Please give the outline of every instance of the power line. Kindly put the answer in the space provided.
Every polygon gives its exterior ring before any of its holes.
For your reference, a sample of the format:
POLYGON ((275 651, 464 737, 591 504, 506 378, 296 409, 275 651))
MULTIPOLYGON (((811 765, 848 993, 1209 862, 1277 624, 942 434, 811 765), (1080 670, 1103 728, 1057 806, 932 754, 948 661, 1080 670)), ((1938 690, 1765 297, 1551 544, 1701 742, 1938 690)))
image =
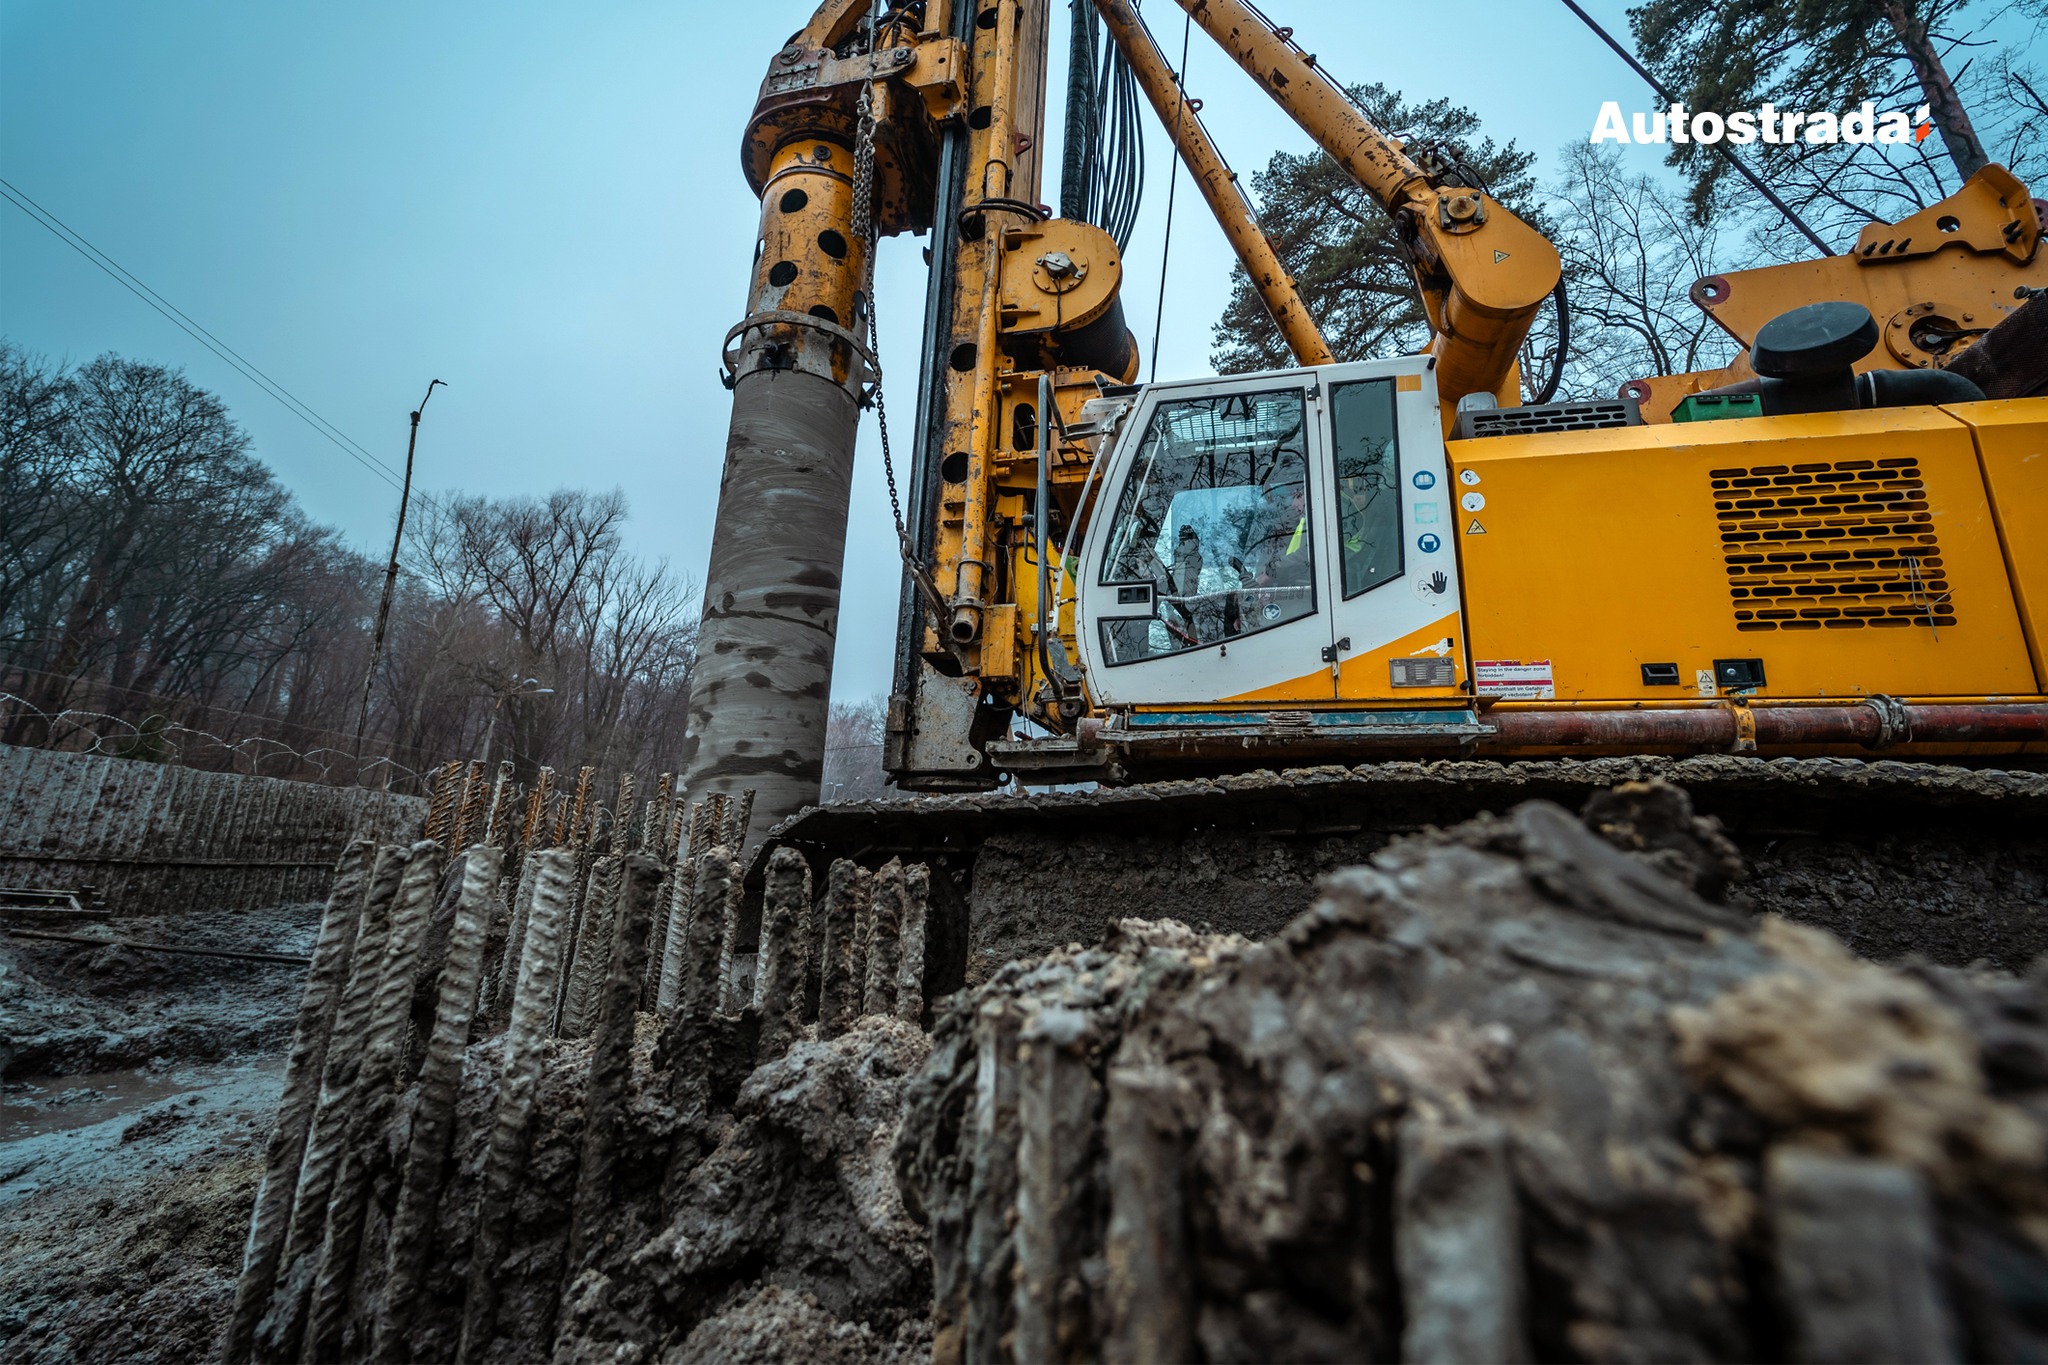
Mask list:
POLYGON ((396 472, 336 427, 166 299, 18 188, 0 177, 0 194, 132 293, 272 396, 332 443, 389 482, 396 481, 396 472))
POLYGON ((1187 115, 1185 88, 1192 14, 1191 10, 1184 17, 1183 44, 1179 68, 1175 74, 1176 96, 1175 126, 1171 129, 1175 153, 1171 164, 1162 249, 1161 272, 1155 312, 1155 327, 1152 343, 1148 381, 1156 380, 1156 375, 1170 252, 1178 169, 1182 159, 1179 149, 1182 119, 1187 115))
MULTIPOLYGON (((1816 232, 1754 171, 1728 146, 1718 142, 1709 145, 1713 152, 1752 186, 1803 236, 1824 256, 1831 257, 1836 254, 1816 232)), ((1574 0, 1562 0, 1563 4, 1576 16, 1663 99, 1674 106, 1679 103, 1677 97, 1625 47, 1616 40, 1574 0)))
MULTIPOLYGON (((345 454, 396 489, 401 483, 397 472, 199 324, 17 187, 0 177, 0 193, 24 213, 265 392, 345 454)), ((422 493, 421 500, 439 508, 439 504, 422 493)))

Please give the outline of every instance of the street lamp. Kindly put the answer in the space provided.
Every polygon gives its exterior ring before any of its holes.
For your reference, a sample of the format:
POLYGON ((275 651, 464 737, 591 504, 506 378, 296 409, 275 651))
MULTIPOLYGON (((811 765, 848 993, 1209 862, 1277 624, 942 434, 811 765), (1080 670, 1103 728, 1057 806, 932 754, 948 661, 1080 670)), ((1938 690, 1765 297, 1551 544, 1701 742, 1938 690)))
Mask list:
POLYGON ((541 685, 537 678, 529 677, 513 683, 510 688, 504 690, 492 689, 498 693, 487 729, 481 763, 487 766, 490 759, 499 714, 506 700, 515 696, 545 696, 554 694, 554 689, 541 685))

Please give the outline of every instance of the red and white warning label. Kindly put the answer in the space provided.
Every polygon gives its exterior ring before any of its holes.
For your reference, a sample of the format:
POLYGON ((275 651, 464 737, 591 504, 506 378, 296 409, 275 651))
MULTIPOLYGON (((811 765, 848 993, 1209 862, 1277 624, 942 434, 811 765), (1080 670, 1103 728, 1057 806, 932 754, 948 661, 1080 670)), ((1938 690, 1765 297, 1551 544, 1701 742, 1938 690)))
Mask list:
POLYGON ((1473 661, 1472 668, 1476 694, 1506 700, 1547 700, 1556 697, 1551 661, 1498 660, 1494 661, 1473 661))

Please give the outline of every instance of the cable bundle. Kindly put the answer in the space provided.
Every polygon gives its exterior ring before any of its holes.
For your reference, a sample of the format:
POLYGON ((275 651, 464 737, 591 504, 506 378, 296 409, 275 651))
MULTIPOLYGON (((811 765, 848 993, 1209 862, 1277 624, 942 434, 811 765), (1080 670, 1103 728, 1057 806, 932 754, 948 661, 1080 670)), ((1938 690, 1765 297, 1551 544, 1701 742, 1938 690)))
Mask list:
POLYGON ((1072 0, 1072 32, 1061 192, 1061 216, 1083 220, 1104 228, 1122 249, 1134 229, 1142 198, 1144 159, 1139 95, 1131 68, 1114 43, 1101 43, 1099 23, 1092 0, 1072 0))

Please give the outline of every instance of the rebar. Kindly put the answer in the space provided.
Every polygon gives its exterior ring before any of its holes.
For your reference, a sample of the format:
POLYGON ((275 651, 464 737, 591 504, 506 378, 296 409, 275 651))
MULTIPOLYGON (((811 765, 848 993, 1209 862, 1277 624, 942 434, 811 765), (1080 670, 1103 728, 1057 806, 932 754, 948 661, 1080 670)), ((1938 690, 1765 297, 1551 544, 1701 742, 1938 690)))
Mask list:
POLYGON ((663 939, 660 981, 655 1002, 657 1012, 666 1013, 676 1009, 686 969, 687 937, 693 911, 698 864, 710 835, 712 821, 705 815, 706 803, 699 803, 690 810, 688 841, 671 874, 667 897, 669 905, 663 939))
POLYGON ((627 773, 620 776, 611 832, 611 852, 617 856, 632 850, 635 842, 633 837, 636 806, 636 784, 633 774, 627 773))
POLYGON ((513 782, 514 764, 508 759, 499 763, 491 797, 484 841, 502 850, 507 849, 511 835, 510 823, 512 810, 517 800, 517 793, 513 782))
POLYGON ((998 997, 983 1004, 974 1022, 977 1068, 972 1139, 973 1163, 969 1189, 970 1223, 966 1236, 964 1338, 964 1360, 993 1361, 1012 1358, 1004 1343, 1013 1315, 1013 1284, 1019 1136, 1018 1113, 1020 1015, 1009 1002, 998 997))
POLYGON ((631 854, 623 860, 608 971, 598 1009, 585 1104, 583 1146, 572 1211, 572 1221, 564 1279, 565 1286, 583 1266, 597 1228, 612 1215, 610 1196, 613 1170, 630 1078, 638 998, 644 976, 648 927, 662 875, 661 862, 645 854, 631 854))
POLYGON ((736 859, 743 859, 746 851, 746 838, 756 798, 756 789, 748 788, 740 792, 737 801, 730 807, 722 839, 736 859))
POLYGON ((858 895, 853 906, 855 916, 851 944, 851 1014, 847 1023, 862 1015, 868 969, 870 940, 873 930, 875 874, 863 868, 858 884, 858 895))
POLYGON ((451 760, 438 768, 433 779, 429 810, 422 834, 423 839, 438 840, 445 838, 459 798, 464 766, 460 760, 451 760))
POLYGON ((658 775, 655 794, 645 813, 641 847, 666 861, 672 861, 676 855, 678 835, 673 816, 675 801, 673 774, 664 772, 658 775))
POLYGON ((584 766, 578 769, 569 811, 566 837, 559 841, 580 848, 588 845, 590 832, 588 826, 590 819, 594 813, 591 798, 595 772, 594 767, 584 766))
POLYGON ((830 867, 825 894, 818 909, 823 922, 820 948, 818 1026, 820 1039, 834 1037, 843 1032, 859 1014, 863 983, 856 928, 870 893, 868 873, 850 860, 838 859, 830 867))
POLYGON ((898 1017, 913 1024, 921 1023, 923 1017, 926 934, 931 873, 925 864, 915 864, 904 870, 903 917, 900 928, 900 952, 896 978, 895 1011, 898 1017))
POLYGON ((1120 1066, 1110 1069, 1104 1129, 1109 1216, 1104 1235, 1108 1319, 1104 1356, 1116 1365, 1193 1359, 1196 1355, 1194 1326, 1197 1314, 1183 1194, 1184 1140, 1177 1104, 1181 1083, 1169 1068, 1120 1066))
POLYGON ((753 788, 741 791, 737 800, 724 804, 725 819, 720 840, 730 852, 735 864, 735 874, 729 886, 720 956, 720 1012, 737 1015, 751 999, 752 990, 743 988, 739 979, 738 941, 744 914, 745 878, 745 840, 755 796, 753 788))
POLYGON ((280 1279, 258 1328, 260 1352, 265 1359, 296 1359, 310 1280, 325 1231, 329 1197, 344 1156, 352 1102, 361 1067, 366 1030, 409 854, 405 846, 381 845, 369 878, 348 971, 322 1063, 319 1099, 307 1138, 280 1266, 280 1279))
POLYGON ((682 847, 682 842, 690 814, 694 807, 687 801, 687 793, 678 786, 674 791, 669 804, 666 831, 663 844, 666 856, 678 856, 682 847))
POLYGON ((267 1146, 265 1168, 255 1199, 235 1301, 221 1347, 221 1357, 237 1365, 251 1357, 256 1328, 271 1295, 290 1222, 299 1171, 319 1096, 322 1071, 363 913, 363 904, 376 847, 369 839, 352 840, 338 861, 293 1034, 278 1116, 267 1146))
POLYGON ((521 854, 519 875, 510 895, 506 941, 484 989, 489 1001, 482 1008, 482 1016, 489 1024, 496 1025, 508 1019, 530 913, 538 850, 528 847, 521 854))
POLYGON ((896 1013, 902 930, 907 907, 907 894, 904 869, 900 859, 890 859, 875 876, 865 955, 865 974, 861 1011, 863 1015, 892 1014, 896 1013))
POLYGON ((767 1062, 784 1055, 801 1030, 802 987, 805 969, 811 876, 807 861, 794 848, 777 848, 768 861, 765 877, 756 1000, 761 1023, 756 1061, 767 1062))
POLYGON ((442 970, 432 1032, 427 1044, 397 1205, 391 1221, 388 1262, 371 1354, 377 1361, 410 1358, 406 1345, 422 1283, 442 1188, 486 935, 501 876, 503 855, 495 848, 480 845, 463 855, 458 906, 446 961, 442 970))
POLYGON ((554 769, 543 766, 537 771, 528 798, 526 811, 520 832, 519 841, 522 854, 533 849, 542 836, 543 823, 554 793, 554 769))
POLYGON ((1019 1036, 1018 1130, 1014 1296, 1014 1359, 1048 1361, 1068 1358, 1068 1344, 1091 1340, 1090 1296, 1080 1270, 1093 1236, 1092 1164, 1099 1091, 1087 1058, 1091 1026, 1085 1012, 1048 1007, 1027 1020, 1019 1036))
POLYGON ((582 1038, 588 1030, 594 1015, 597 997, 611 958, 614 922, 623 861, 619 855, 609 854, 594 860, 587 878, 566 973, 559 1037, 582 1038))
POLYGON ((467 765, 448 851, 452 857, 481 839, 488 810, 489 785, 486 779, 484 762, 472 759, 467 765))
POLYGON ((509 1026, 506 1031, 497 1102, 483 1174, 457 1360, 463 1362, 482 1360, 495 1333, 499 1274, 514 1203, 527 1165, 529 1120, 538 1088, 555 1001, 563 914, 575 893, 576 856, 567 849, 553 849, 534 854, 535 880, 509 1026))
POLYGON ((347 1144, 328 1203, 328 1216, 308 1312, 301 1358, 312 1362, 340 1358, 369 1194, 369 1182, 396 1099, 394 1092, 409 1028, 414 969, 435 905, 446 856, 440 843, 422 840, 411 848, 368 1015, 360 1070, 349 1101, 347 1144))
POLYGON ((722 939, 730 885, 736 875, 731 853, 722 845, 714 845, 701 856, 698 866, 690 938, 686 952, 687 964, 681 1009, 692 1019, 708 1019, 717 1007, 719 945, 722 939))

